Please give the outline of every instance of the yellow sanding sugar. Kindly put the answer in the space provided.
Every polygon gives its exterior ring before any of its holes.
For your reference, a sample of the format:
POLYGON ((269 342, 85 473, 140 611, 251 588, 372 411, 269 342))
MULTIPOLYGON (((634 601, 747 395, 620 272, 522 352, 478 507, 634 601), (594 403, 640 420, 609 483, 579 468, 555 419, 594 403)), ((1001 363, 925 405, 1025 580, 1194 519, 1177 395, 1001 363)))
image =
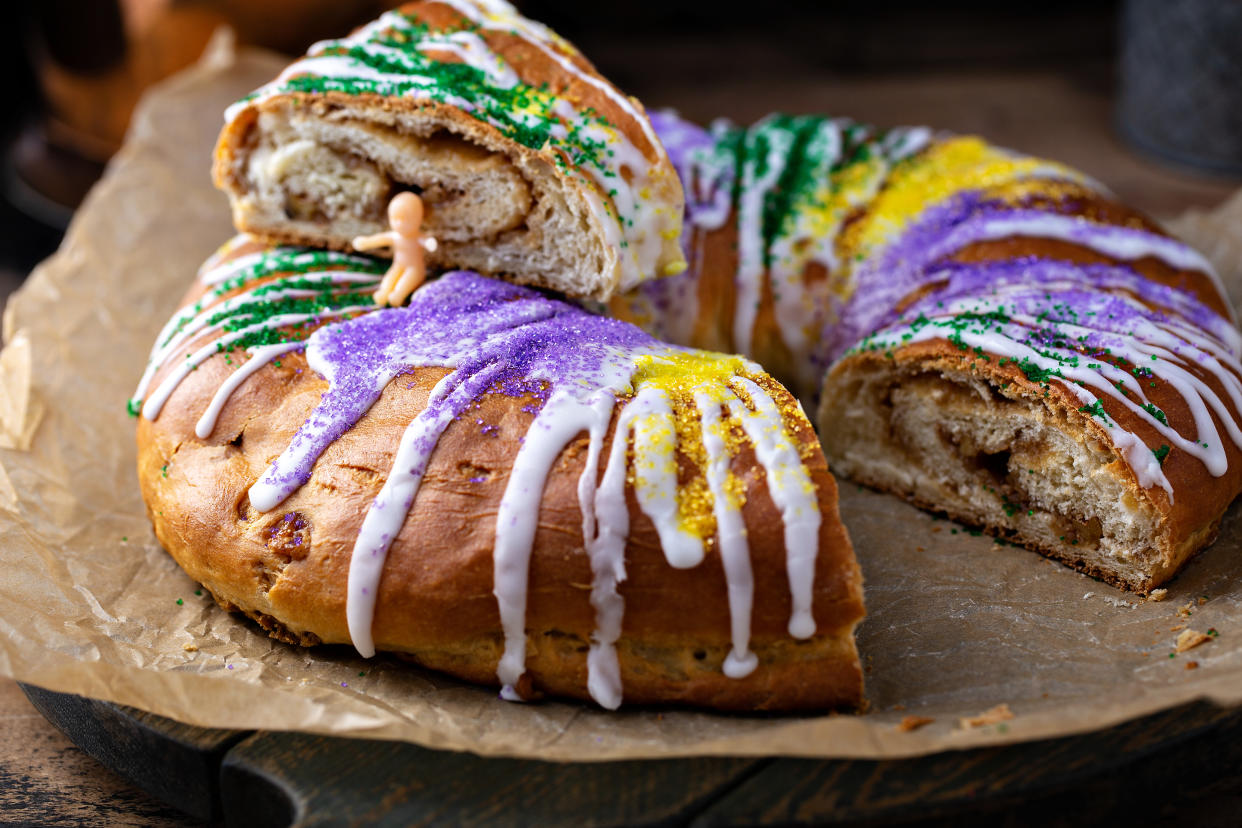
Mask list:
MULTIPOLYGON (((679 394, 672 402, 679 446, 690 462, 687 468, 689 472, 689 478, 680 478, 677 494, 679 523, 682 529, 702 539, 712 538, 716 530, 714 502, 705 474, 709 459, 703 443, 702 422, 691 400, 679 394)), ((728 435, 724 433, 726 446, 731 457, 736 451, 736 445, 729 442, 728 435)), ((721 433, 729 431, 726 426, 721 433)))
POLYGON ((669 347, 651 354, 644 354, 636 357, 632 383, 636 390, 645 387, 654 387, 663 390, 672 397, 679 395, 692 396, 696 389, 726 386, 732 378, 739 376, 750 376, 755 369, 753 365, 741 357, 705 351, 699 351, 669 347))
POLYGON ((846 245, 854 255, 866 255, 866 251, 890 240, 927 209, 962 191, 988 189, 1034 175, 1079 180, 1081 175, 1062 165, 1034 158, 1015 156, 989 145, 979 138, 967 136, 951 139, 932 146, 925 152, 896 166, 884 190, 879 193, 865 219, 849 229, 846 245))
MULTIPOLYGON (((661 434, 643 447, 651 462, 663 463, 662 471, 677 474, 677 451, 681 452, 689 460, 690 478, 678 480, 678 512, 680 528, 700 538, 709 539, 715 532, 714 502, 704 474, 709 459, 703 444, 702 423, 693 397, 697 393, 723 405, 730 392, 729 383, 736 376, 752 376, 755 367, 740 357, 709 352, 669 348, 659 352, 637 357, 633 379, 634 392, 653 387, 666 392, 672 410, 675 433, 661 434)), ((740 430, 724 421, 716 427, 730 457, 735 455, 744 439, 740 430)), ((744 502, 745 486, 730 474, 725 490, 739 509, 744 502)), ((635 422, 636 435, 648 427, 638 418, 635 422)), ((637 475, 630 477, 635 485, 643 485, 637 475)))

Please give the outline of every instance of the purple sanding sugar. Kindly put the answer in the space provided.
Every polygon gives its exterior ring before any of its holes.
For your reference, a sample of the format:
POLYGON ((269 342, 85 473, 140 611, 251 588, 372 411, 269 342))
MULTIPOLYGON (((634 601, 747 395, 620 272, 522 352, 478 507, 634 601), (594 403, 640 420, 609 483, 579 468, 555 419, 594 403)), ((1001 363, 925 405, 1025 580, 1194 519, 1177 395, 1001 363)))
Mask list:
MULTIPOLYGON (((970 244, 990 238, 989 222, 998 219, 1036 222, 1050 211, 1006 207, 974 190, 958 194, 926 210, 920 219, 874 256, 862 261, 855 274, 856 291, 840 313, 842 321, 823 338, 825 346, 815 359, 825 366, 868 333, 888 324, 896 317, 892 309, 905 297, 942 279, 945 271, 956 266, 943 261, 970 244)), ((1190 321, 1214 331, 1225 342, 1235 341, 1221 326, 1227 323, 1188 292, 1147 282, 1131 272, 1129 278, 1120 274, 1130 269, 1123 265, 1102 266, 1064 265, 1056 272, 1057 262, 1020 259, 977 263, 960 270, 958 295, 983 290, 990 286, 1015 282, 1029 283, 1062 278, 1093 289, 1098 275, 1106 271, 1113 280, 1153 303, 1170 306, 1190 321)), ((1118 240, 1128 236, 1152 236, 1146 229, 1094 223, 1082 218, 1068 232, 1068 237, 1089 247, 1094 239, 1118 240)), ((937 291, 919 303, 943 300, 937 291)))
POLYGON ((1053 287, 1049 284, 1011 285, 1002 292, 963 290, 957 303, 950 308, 940 293, 915 303, 894 326, 884 329, 875 336, 882 341, 886 335, 900 333, 906 324, 918 329, 930 317, 947 317, 966 321, 956 329, 977 333, 990 332, 1028 346, 1042 354, 1070 364, 1093 368, 1091 361, 1120 363, 1125 370, 1143 378, 1152 375, 1144 345, 1157 345, 1179 355, 1187 355, 1202 364, 1212 357, 1168 327, 1174 321, 1169 315, 1126 298, 1077 285, 1053 287))
POLYGON ((1165 308, 1199 327, 1205 328, 1219 338, 1226 339, 1231 325, 1188 291, 1162 284, 1143 276, 1129 266, 1114 264, 1082 264, 1032 257, 1021 257, 1012 259, 968 263, 948 262, 937 266, 928 273, 927 283, 941 283, 940 287, 918 301, 915 306, 923 308, 942 302, 986 294, 1001 286, 1021 284, 1036 290, 1068 285, 1090 286, 1094 290, 1121 290, 1131 293, 1148 305, 1165 308))
MULTIPOLYGON (((659 344, 633 325, 593 314, 529 288, 508 284, 465 271, 454 271, 419 289, 406 307, 380 309, 315 331, 308 343, 308 359, 330 384, 317 406, 263 478, 285 497, 309 480, 314 463, 325 448, 354 426, 368 411, 390 380, 419 366, 442 366, 456 369, 437 386, 421 416, 430 422, 457 418, 486 392, 518 397, 533 395, 545 401, 552 388, 568 383, 597 382, 603 368, 621 352, 659 344)), ((430 455, 441 429, 431 429, 421 437, 424 457, 430 455)))
POLYGON ((924 282, 928 266, 946 254, 933 255, 949 232, 967 219, 983 205, 983 197, 975 191, 959 194, 925 210, 920 218, 891 243, 884 247, 880 256, 862 260, 854 273, 855 291, 839 314, 840 322, 823 339, 824 345, 817 354, 817 361, 826 365, 869 332, 877 330, 896 305, 924 282))

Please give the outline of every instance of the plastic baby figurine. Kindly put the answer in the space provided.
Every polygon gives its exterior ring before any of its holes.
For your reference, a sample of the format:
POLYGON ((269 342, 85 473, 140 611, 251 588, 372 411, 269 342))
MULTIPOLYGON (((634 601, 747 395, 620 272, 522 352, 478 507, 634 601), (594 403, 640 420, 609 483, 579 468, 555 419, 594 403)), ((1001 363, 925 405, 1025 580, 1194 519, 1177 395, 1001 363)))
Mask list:
POLYGON ((376 304, 399 306, 425 281, 425 252, 433 252, 438 248, 435 238, 422 234, 421 227, 424 217, 424 207, 421 198, 412 192, 401 192, 390 201, 387 212, 391 231, 354 238, 352 244, 357 251, 366 251, 391 246, 393 256, 392 263, 374 297, 376 304))

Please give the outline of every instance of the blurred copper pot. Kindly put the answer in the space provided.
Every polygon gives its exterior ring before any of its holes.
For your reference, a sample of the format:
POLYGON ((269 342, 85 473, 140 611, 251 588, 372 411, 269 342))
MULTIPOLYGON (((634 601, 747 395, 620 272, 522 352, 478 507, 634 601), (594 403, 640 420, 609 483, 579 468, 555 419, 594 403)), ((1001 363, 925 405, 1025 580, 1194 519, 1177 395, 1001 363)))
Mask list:
POLYGON ((241 44, 254 44, 298 55, 313 41, 341 34, 378 14, 387 4, 379 0, 44 0, 31 8, 32 33, 27 40, 44 105, 42 120, 28 128, 16 145, 12 162, 18 183, 32 199, 47 199, 46 212, 54 213, 56 204, 72 210, 122 141, 134 104, 147 87, 194 62, 219 26, 232 26, 241 44))

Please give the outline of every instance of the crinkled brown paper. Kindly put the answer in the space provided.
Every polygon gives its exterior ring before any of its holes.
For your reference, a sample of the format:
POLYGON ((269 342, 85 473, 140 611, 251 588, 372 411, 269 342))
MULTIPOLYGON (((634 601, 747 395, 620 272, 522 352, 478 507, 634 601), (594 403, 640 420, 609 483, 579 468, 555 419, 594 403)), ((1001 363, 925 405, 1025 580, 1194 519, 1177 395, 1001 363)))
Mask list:
MULTIPOLYGON (((1242 514, 1229 511, 1219 540, 1170 585, 1167 601, 1142 601, 1020 549, 1001 546, 895 500, 843 482, 842 509, 866 575, 868 616, 859 631, 872 712, 862 716, 759 717, 642 709, 609 713, 588 705, 549 701, 522 705, 500 701, 493 690, 465 685, 385 657, 367 661, 345 648, 303 650, 274 642, 252 624, 222 611, 163 552, 152 536, 136 486, 133 427, 124 409, 157 330, 174 308, 201 260, 232 233, 225 199, 208 181, 210 151, 225 105, 272 76, 280 65, 270 56, 217 49, 214 56, 150 94, 138 112, 126 145, 79 212, 60 251, 37 270, 7 308, 0 373, 0 674, 45 687, 120 702, 203 727, 297 730, 410 741, 431 747, 560 760, 593 760, 718 754, 893 757, 1070 734, 1106 726, 1201 697, 1229 705, 1242 703, 1242 514), (1171 657, 1178 623, 1220 636, 1194 650, 1171 657), (958 721, 1005 702, 1015 714, 1009 722, 966 730, 958 721), (913 713, 936 721, 913 732, 899 732, 895 723, 913 713), (1182 620, 1175 611, 1190 601, 1194 614, 1182 620)), ((1242 193, 1217 213, 1181 218, 1175 228, 1212 256, 1231 285, 1242 285, 1242 193)))

